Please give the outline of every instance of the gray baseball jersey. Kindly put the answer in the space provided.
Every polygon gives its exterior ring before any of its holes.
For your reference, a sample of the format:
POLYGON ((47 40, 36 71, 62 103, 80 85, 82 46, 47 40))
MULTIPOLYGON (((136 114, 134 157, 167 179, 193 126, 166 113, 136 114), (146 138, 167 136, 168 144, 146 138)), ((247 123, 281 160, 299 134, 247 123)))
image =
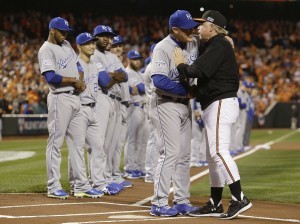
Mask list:
MULTIPOLYGON (((62 189, 60 181, 60 172, 61 156, 60 151, 63 144, 65 135, 69 153, 69 159, 72 165, 74 178, 77 180, 75 184, 75 192, 85 192, 92 189, 86 176, 86 170, 84 164, 84 135, 83 114, 81 108, 80 98, 72 93, 67 93, 66 91, 74 90, 73 86, 57 87, 49 84, 50 92, 47 97, 48 115, 48 119, 47 120, 49 135, 46 152, 46 159, 48 179, 48 193, 51 194, 56 191, 62 189)), ((51 70, 64 77, 79 77, 76 63, 77 57, 74 51, 68 41, 66 41, 60 46, 46 41, 39 50, 38 55, 39 62, 41 73, 51 70)))
MULTIPOLYGON (((189 173, 191 142, 191 112, 186 99, 185 103, 180 103, 167 99, 161 99, 157 96, 152 99, 156 101, 154 106, 151 107, 151 112, 154 116, 151 116, 152 122, 158 145, 160 156, 155 174, 154 187, 154 197, 151 203, 158 206, 163 206, 168 205, 168 198, 171 182, 172 181, 174 189, 174 202, 179 203, 189 203, 189 190, 190 184, 189 173)), ((179 47, 169 35, 157 44, 154 50, 151 65, 151 75, 158 74, 164 75, 173 81, 178 82, 179 80, 179 74, 174 62, 174 53, 175 47, 179 47)), ((183 54, 186 59, 188 64, 190 64, 198 57, 198 41, 194 38, 193 42, 188 42, 183 50, 183 54)))
MULTIPOLYGON (((107 95, 103 94, 98 94, 96 108, 97 113, 98 113, 101 120, 101 126, 102 128, 99 134, 105 151, 106 157, 105 173, 106 183, 111 183, 113 180, 112 176, 113 170, 113 159, 115 155, 117 149, 118 139, 119 139, 121 123, 122 119, 120 109, 121 106, 120 101, 115 98, 113 99, 107 95)), ((106 51, 103 53, 96 49, 94 55, 90 58, 99 64, 100 62, 107 72, 113 72, 123 67, 122 63, 116 59, 115 55, 110 52, 106 51)), ((109 89, 109 93, 115 96, 121 97, 121 93, 122 95, 120 84, 116 83, 109 89)))

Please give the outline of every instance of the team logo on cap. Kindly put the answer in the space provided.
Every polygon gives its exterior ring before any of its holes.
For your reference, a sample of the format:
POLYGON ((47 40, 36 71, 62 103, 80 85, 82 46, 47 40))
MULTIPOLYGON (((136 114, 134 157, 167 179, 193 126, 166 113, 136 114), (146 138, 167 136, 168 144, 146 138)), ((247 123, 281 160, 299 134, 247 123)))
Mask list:
POLYGON ((89 33, 85 33, 85 34, 88 38, 92 38, 92 35, 89 33))
POLYGON ((186 16, 188 20, 192 20, 192 16, 190 14, 186 14, 186 16))
POLYGON ((206 20, 212 23, 213 23, 214 19, 215 18, 209 17, 208 16, 206 20))
POLYGON ((67 20, 64 20, 65 25, 68 26, 69 26, 69 24, 67 20))

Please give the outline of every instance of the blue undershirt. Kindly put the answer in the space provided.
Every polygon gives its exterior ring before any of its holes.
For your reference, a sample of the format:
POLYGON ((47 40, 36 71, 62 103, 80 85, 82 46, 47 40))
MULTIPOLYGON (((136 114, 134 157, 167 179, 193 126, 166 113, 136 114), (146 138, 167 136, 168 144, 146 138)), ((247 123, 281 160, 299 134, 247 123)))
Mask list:
POLYGON ((153 76, 152 74, 153 83, 155 87, 166 92, 182 96, 187 94, 188 92, 180 82, 175 82, 168 78, 167 76, 159 74, 154 74, 153 76))
POLYGON ((43 73, 45 78, 47 82, 47 83, 55 85, 61 84, 62 82, 63 77, 61 75, 57 74, 52 70, 50 71, 46 71, 48 72, 43 73))

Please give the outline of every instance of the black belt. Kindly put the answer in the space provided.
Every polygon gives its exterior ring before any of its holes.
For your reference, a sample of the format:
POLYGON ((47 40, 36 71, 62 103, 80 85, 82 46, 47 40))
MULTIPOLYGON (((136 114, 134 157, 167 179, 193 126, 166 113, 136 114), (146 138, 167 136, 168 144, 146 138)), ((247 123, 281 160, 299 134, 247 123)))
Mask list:
POLYGON ((124 101, 126 102, 121 102, 121 104, 126 106, 128 108, 130 104, 129 103, 128 101, 124 101))
POLYGON ((189 100, 191 99, 185 98, 178 98, 164 95, 160 95, 161 98, 170 100, 171 101, 179 103, 186 105, 190 104, 189 103, 189 100))
POLYGON ((143 103, 136 102, 131 104, 134 106, 139 107, 143 109, 145 104, 143 103))
POLYGON ((74 91, 75 90, 69 90, 71 91, 67 91, 52 93, 55 94, 59 94, 64 93, 72 95, 79 95, 79 93, 74 91))
POLYGON ((92 108, 95 107, 96 103, 90 103, 88 104, 82 104, 82 106, 88 106, 92 108))
POLYGON ((122 98, 113 94, 106 91, 104 91, 102 90, 103 93, 113 99, 115 99, 121 102, 122 100, 122 98))

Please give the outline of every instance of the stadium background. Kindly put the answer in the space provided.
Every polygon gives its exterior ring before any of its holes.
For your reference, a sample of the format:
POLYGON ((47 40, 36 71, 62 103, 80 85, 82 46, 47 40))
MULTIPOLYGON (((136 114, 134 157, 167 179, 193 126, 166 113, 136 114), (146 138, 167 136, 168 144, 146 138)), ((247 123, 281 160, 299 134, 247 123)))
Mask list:
POLYGON ((256 118, 254 123, 254 127, 286 127, 291 126, 291 115, 297 117, 296 126, 299 126, 300 119, 299 104, 294 111, 291 106, 298 103, 300 98, 300 27, 299 16, 300 1, 287 0, 265 1, 190 0, 186 1, 172 0, 163 1, 155 0, 124 0, 104 1, 88 0, 82 1, 60 0, 46 1, 31 0, 24 2, 13 0, 1 3, 0 11, 0 114, 47 114, 46 99, 48 88, 44 80, 40 75, 37 60, 37 52, 42 43, 47 39, 49 22, 52 17, 57 16, 66 17, 75 31, 68 36, 69 41, 75 46, 74 40, 77 34, 87 31, 91 32, 96 25, 103 24, 113 27, 114 31, 123 36, 126 42, 125 51, 133 49, 140 51, 144 58, 148 57, 150 44, 158 42, 168 34, 168 16, 177 9, 186 9, 195 17, 200 17, 202 13, 199 8, 220 10, 228 19, 228 29, 235 43, 235 51, 240 70, 241 79, 250 78, 256 85, 253 94, 256 118), (275 108, 271 117, 267 117, 271 108, 275 108), (275 114, 285 114, 277 118, 275 114), (276 106, 278 102, 285 105, 276 106))

